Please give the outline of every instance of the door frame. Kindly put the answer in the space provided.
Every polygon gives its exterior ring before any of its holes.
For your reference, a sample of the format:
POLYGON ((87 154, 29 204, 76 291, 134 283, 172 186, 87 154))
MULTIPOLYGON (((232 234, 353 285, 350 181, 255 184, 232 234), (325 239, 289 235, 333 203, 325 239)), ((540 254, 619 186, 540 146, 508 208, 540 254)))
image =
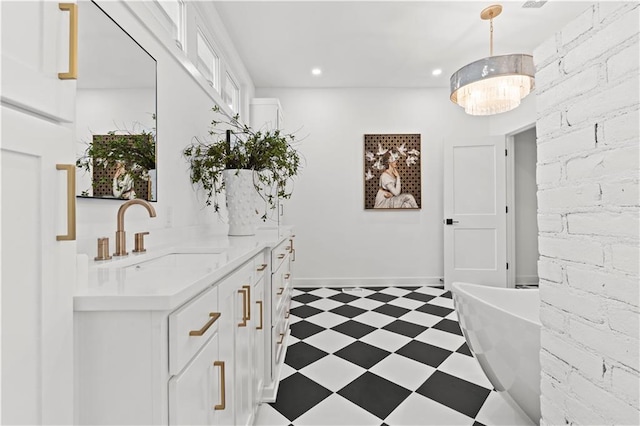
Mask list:
POLYGON ((506 180, 506 204, 509 210, 506 220, 506 238, 507 262, 509 266, 507 270, 507 288, 515 288, 516 284, 516 234, 515 211, 515 157, 514 152, 515 136, 526 131, 536 127, 536 123, 533 122, 506 134, 506 147, 507 151, 505 176, 506 180))

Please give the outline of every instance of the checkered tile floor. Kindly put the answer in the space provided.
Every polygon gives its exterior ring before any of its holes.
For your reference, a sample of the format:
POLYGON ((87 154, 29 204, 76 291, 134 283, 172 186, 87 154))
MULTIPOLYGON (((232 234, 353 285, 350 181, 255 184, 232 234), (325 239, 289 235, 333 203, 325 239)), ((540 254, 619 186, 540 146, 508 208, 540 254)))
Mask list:
POLYGON ((291 332, 276 403, 260 405, 256 425, 478 425, 532 425, 520 411, 511 408, 493 388, 469 350, 459 327, 450 292, 438 287, 373 287, 346 291, 336 288, 295 288, 291 309, 291 332))

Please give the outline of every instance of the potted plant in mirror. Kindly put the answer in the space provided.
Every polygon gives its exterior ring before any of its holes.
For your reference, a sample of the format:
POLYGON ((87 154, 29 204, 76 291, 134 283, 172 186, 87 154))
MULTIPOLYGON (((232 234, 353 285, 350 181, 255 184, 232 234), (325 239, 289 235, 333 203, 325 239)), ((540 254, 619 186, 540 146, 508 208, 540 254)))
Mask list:
POLYGON ((293 145, 295 139, 294 135, 283 133, 279 130, 264 130, 257 131, 240 122, 238 114, 228 119, 216 105, 213 109, 217 119, 212 120, 209 135, 213 139, 209 142, 196 141, 185 148, 183 154, 189 163, 191 183, 202 188, 206 194, 206 206, 213 205, 214 211, 219 213, 221 207, 219 197, 224 191, 226 196, 226 203, 229 213, 229 235, 254 235, 257 218, 267 221, 268 212, 275 209, 279 199, 288 199, 292 194, 292 180, 300 171, 300 155, 293 145), (262 215, 253 203, 256 193, 265 204, 265 210, 262 215))
MULTIPOLYGON (((92 141, 87 143, 87 147, 83 153, 75 162, 77 167, 91 174, 92 182, 93 196, 103 196, 126 199, 137 198, 150 199, 150 171, 156 170, 156 147, 155 136, 152 131, 138 130, 134 131, 110 131, 103 135, 93 135, 92 141)), ((84 190, 81 195, 89 196, 88 190, 84 190)))

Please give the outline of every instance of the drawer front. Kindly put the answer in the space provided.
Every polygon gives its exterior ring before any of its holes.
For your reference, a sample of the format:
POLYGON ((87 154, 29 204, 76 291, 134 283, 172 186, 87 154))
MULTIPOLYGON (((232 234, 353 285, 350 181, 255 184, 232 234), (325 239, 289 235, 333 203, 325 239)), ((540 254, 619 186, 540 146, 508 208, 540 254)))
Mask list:
POLYGON ((281 307, 292 295, 291 276, 286 268, 281 268, 273 274, 272 291, 272 298, 274 309, 274 313, 279 311, 281 307))
POLYGON ((268 271, 267 255, 266 251, 263 251, 254 257, 254 278, 253 282, 254 284, 261 280, 265 275, 268 271))
POLYGON ((168 383, 169 403, 169 425, 195 425, 216 424, 217 411, 213 407, 222 407, 226 401, 222 391, 226 386, 223 376, 223 370, 226 366, 218 359, 219 336, 217 332, 208 342, 200 353, 187 366, 180 374, 171 378, 168 383))
POLYGON ((289 239, 287 239, 274 248, 271 253, 272 272, 275 272, 286 260, 288 263, 288 257, 291 251, 291 244, 289 239))
POLYGON ((195 354, 217 331, 217 324, 220 313, 218 306, 218 287, 213 287, 176 311, 169 315, 169 369, 171 375, 177 374, 195 354))
POLYGON ((274 329, 273 336, 273 342, 274 358, 277 365, 282 361, 282 356, 286 342, 288 321, 285 320, 284 317, 280 317, 274 329))

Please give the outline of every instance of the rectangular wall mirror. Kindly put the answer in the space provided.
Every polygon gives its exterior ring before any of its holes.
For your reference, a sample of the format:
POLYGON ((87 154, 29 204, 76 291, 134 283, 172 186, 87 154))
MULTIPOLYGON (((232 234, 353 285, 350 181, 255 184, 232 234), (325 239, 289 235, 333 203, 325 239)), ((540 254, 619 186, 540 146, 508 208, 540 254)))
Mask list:
POLYGON ((78 1, 78 69, 76 114, 77 166, 77 196, 85 198, 120 199, 140 198, 157 202, 156 135, 156 60, 93 1, 78 1))

